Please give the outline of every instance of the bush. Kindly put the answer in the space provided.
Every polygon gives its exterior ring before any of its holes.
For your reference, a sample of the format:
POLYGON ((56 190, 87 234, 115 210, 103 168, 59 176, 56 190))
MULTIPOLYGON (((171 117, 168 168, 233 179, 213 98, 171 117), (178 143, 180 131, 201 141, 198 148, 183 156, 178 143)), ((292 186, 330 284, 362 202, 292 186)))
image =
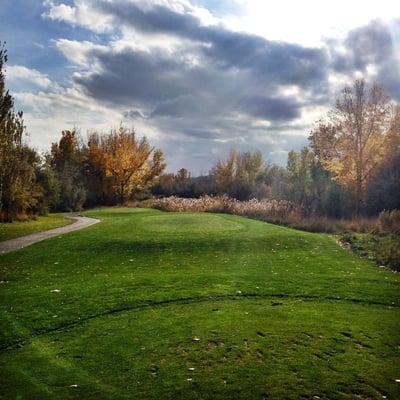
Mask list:
POLYGON ((379 265, 383 265, 392 268, 393 270, 400 271, 400 236, 393 234, 363 234, 347 233, 342 235, 340 239, 341 243, 363 257, 365 257, 373 261, 379 265))
POLYGON ((400 234, 400 210, 394 210, 390 211, 384 211, 379 214, 378 221, 379 227, 382 232, 388 232, 398 234, 400 234))
POLYGON ((375 258, 378 263, 389 267, 395 270, 400 272, 400 236, 396 235, 385 235, 383 236, 378 236, 376 241, 374 247, 375 258))

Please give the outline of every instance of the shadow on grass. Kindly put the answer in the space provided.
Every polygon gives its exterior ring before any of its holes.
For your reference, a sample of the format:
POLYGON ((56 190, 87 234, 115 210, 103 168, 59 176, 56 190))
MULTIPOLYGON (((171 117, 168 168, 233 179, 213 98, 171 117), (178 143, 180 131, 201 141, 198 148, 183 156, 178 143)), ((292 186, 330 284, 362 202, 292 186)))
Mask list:
POLYGON ((200 303, 222 301, 236 301, 253 299, 256 300, 271 300, 269 306, 274 307, 286 305, 281 301, 271 301, 275 299, 285 300, 331 302, 347 303, 365 306, 378 306, 400 308, 400 306, 392 305, 384 302, 363 300, 354 298, 346 298, 331 296, 323 296, 302 294, 272 293, 262 294, 250 293, 235 294, 213 295, 188 297, 162 300, 142 300, 129 304, 123 306, 105 310, 99 313, 79 318, 55 327, 35 330, 29 336, 0 346, 0 351, 8 351, 22 346, 26 343, 40 336, 52 333, 65 331, 84 324, 91 320, 125 312, 135 312, 156 307, 164 307, 176 305, 190 305, 200 303))

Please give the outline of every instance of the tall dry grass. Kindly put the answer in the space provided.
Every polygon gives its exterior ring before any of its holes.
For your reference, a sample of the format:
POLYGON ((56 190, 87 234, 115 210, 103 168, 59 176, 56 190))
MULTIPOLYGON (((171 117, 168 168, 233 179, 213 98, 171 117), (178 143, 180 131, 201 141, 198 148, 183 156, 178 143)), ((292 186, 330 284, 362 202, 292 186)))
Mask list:
POLYGON ((219 212, 245 216, 279 222, 289 215, 293 215, 298 212, 294 204, 290 202, 282 200, 258 200, 254 199, 247 201, 240 201, 224 196, 206 196, 198 198, 179 198, 174 196, 160 199, 154 201, 154 207, 161 210, 177 212, 185 211, 200 212, 219 212))
POLYGON ((291 202, 283 200, 258 200, 254 199, 247 201, 239 201, 226 196, 208 196, 206 195, 199 198, 181 198, 174 196, 153 200, 147 205, 164 211, 181 212, 187 211, 198 212, 220 212, 244 216, 269 222, 290 226, 294 228, 315 232, 335 233, 346 232, 373 233, 400 233, 400 211, 382 212, 378 218, 371 218, 335 219, 330 219, 326 217, 315 216, 303 217, 300 208, 291 202))

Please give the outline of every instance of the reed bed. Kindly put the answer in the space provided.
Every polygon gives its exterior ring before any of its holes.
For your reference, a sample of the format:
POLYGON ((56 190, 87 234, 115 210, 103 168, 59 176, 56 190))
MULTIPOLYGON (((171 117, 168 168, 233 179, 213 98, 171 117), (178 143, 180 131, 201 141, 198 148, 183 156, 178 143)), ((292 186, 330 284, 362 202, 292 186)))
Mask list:
POLYGON ((154 200, 153 207, 161 210, 175 212, 218 212, 244 216, 277 223, 281 223, 295 218, 299 213, 298 208, 291 202, 284 200, 261 200, 253 199, 246 201, 239 201, 226 196, 210 196, 206 195, 199 198, 181 198, 173 196, 154 200))

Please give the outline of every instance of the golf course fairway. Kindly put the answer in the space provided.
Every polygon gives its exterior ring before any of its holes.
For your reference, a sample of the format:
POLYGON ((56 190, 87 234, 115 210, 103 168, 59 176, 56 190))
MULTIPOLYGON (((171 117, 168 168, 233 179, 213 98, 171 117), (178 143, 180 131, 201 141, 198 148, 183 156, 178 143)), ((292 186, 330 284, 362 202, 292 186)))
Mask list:
POLYGON ((304 232, 232 215, 204 213, 167 213, 152 209, 114 208, 87 212, 83 215, 102 219, 96 225, 37 243, 22 250, 0 255, 0 399, 202 399, 400 399, 400 335, 400 275, 385 268, 380 268, 342 249, 329 235, 304 232))

